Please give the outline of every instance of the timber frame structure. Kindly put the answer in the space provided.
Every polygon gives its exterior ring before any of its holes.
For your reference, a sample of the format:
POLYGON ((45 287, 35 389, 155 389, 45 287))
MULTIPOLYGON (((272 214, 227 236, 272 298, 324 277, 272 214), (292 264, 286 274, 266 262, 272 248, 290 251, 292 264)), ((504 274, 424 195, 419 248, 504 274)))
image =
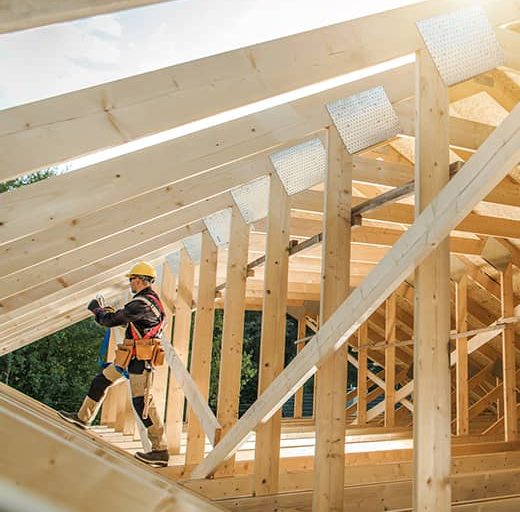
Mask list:
MULTIPOLYGON (((0 111, 0 182, 269 98, 280 100, 274 106, 0 195, 0 356, 88 317, 85 303, 98 292, 115 305, 127 298, 125 272, 136 260, 147 259, 159 268, 159 288, 173 329, 163 339, 169 365, 157 370, 154 385, 165 420, 171 458, 169 468, 150 471, 128 455, 142 446, 125 384, 111 388, 104 403, 99 426, 86 433, 63 424, 52 411, 2 384, 0 388, 0 501, 15 510, 87 510, 105 508, 144 510, 337 511, 341 510, 496 511, 520 509, 520 442, 518 431, 520 305, 520 0, 432 0, 326 27, 21 106, 0 111), (258 400, 238 419, 244 316, 246 310, 262 310, 258 400), (456 54, 455 71, 438 59, 436 33, 449 40, 449 30, 467 32, 472 19, 478 19, 476 51, 478 59, 501 55, 476 71, 469 64, 472 55, 456 54), (217 413, 207 405, 215 308, 224 309, 217 413), (286 314, 298 320, 297 356, 284 368, 286 314), (302 417, 302 385, 314 375, 313 416, 302 417), (281 94, 319 83, 320 91, 285 101, 281 94), (293 396, 294 416, 281 418, 281 406, 293 396), (357 386, 347 390, 347 368, 357 368, 357 386), (192 314, 191 368, 186 369, 192 314), (477 53, 481 42, 500 49, 477 53), (327 81, 342 76, 340 85, 327 81)), ((158 2, 151 0, 51 0, 0 2, 0 34, 158 2)), ((460 47, 450 43, 440 52, 447 58, 460 47)), ((120 334, 113 328, 111 351, 120 334)))

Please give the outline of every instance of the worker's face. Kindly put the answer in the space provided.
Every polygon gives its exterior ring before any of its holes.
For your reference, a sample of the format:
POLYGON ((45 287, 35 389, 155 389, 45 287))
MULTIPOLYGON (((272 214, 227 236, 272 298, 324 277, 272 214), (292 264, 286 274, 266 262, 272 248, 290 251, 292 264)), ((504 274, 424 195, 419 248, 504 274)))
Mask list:
POLYGON ((142 289, 143 287, 143 280, 137 276, 130 276, 129 278, 129 282, 132 293, 136 293, 142 289))

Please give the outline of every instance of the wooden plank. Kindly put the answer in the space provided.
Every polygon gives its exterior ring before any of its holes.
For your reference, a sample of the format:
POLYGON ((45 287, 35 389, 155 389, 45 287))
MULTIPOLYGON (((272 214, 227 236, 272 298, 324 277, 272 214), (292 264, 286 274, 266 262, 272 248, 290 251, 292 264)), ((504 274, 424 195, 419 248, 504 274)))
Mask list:
POLYGON ((396 325, 397 297, 394 292, 386 301, 385 306, 385 339, 390 344, 385 349, 385 427, 393 427, 395 424, 395 387, 396 383, 395 378, 396 350, 395 344, 396 338, 396 325))
MULTIPOLYGON (((517 401, 515 332, 514 325, 508 323, 505 327, 502 333, 502 359, 504 414, 505 424, 505 441, 514 441, 518 439, 517 408, 517 401)), ((513 275, 512 263, 510 261, 501 273, 500 271, 501 297, 501 310, 503 318, 513 316, 514 312, 513 275)))
MULTIPOLYGON (((191 351, 190 366, 190 373, 202 396, 208 401, 213 341, 214 317, 215 313, 214 309, 217 265, 217 247, 208 231, 203 231, 202 237, 197 300, 197 308, 195 316, 194 329, 191 351)), ((192 409, 188 406, 188 433, 186 455, 186 465, 198 464, 204 457, 205 435, 201 423, 192 409)))
MULTIPOLYGON (((289 225, 289 203, 287 194, 277 175, 273 173, 270 178, 269 192, 268 227, 264 284, 264 295, 261 336, 258 393, 259 397, 283 370, 285 347, 286 306, 288 266, 289 225)), ((277 412, 267 421, 258 425, 256 429, 255 456, 255 494, 262 495, 276 493, 278 489, 281 412, 277 412)), ((224 439, 234 430, 235 426, 224 439)))
MULTIPOLYGON (((469 374, 468 369, 469 363, 468 356, 468 341, 467 337, 463 337, 456 340, 457 353, 456 374, 456 407, 457 435, 469 435, 469 388, 468 384, 469 374)), ((467 274, 463 274, 456 283, 456 328, 459 333, 466 332, 468 327, 467 316, 467 293, 468 279, 467 274)))
MULTIPOLYGON (((411 497, 412 483, 411 479, 401 479, 394 481, 388 481, 375 484, 346 486, 344 490, 344 501, 349 504, 349 510, 367 512, 377 512, 385 509, 400 512, 417 509, 411 508, 412 502, 411 497)), ((518 479, 520 475, 519 469, 510 469, 502 471, 479 472, 456 475, 452 478, 454 490, 454 504, 470 500, 496 498, 500 499, 505 495, 519 495, 518 479)), ((312 512, 310 491, 295 491, 273 496, 251 497, 226 499, 218 501, 232 511, 251 512, 312 512)), ((495 511, 493 507, 481 509, 480 505, 472 510, 478 511, 482 510, 495 511)), ((512 511, 517 509, 506 507, 498 510, 512 511)), ((451 502, 446 510, 453 509, 451 502)), ((456 505, 453 510, 457 510, 456 505)))
MULTIPOLYGON (((446 238, 415 270, 414 346, 414 476, 413 497, 414 509, 418 511, 439 510, 449 510, 451 503, 451 488, 449 483, 451 454, 450 439, 451 435, 449 343, 450 323, 449 243, 446 238)), ((421 50, 415 54, 417 59, 416 93, 417 103, 416 186, 415 203, 418 218, 449 180, 448 113, 449 109, 448 92, 427 50, 421 50)))
POLYGON ((73 510, 78 508, 78 497, 88 496, 90 506, 98 510, 109 507, 117 511, 121 507, 132 512, 150 508, 158 509, 168 502, 172 512, 218 511, 223 509, 155 472, 151 471, 124 452, 110 445, 99 438, 61 420, 54 411, 2 384, 0 395, 0 435, 4 441, 0 456, 3 478, 16 483, 17 487, 44 497, 53 505, 45 510, 73 510), (86 478, 85 475, 97 475, 97 478, 86 478), (29 467, 26 460, 32 460, 29 467))
MULTIPOLYGON (((250 229, 244 220, 237 207, 232 208, 229 246, 227 258, 226 287, 224 310, 220 367, 217 408, 217 418, 222 427, 221 435, 225 435, 238 420, 238 412, 240 392, 244 324, 248 250, 250 229)), ((234 457, 231 457, 222 464, 215 474, 217 476, 225 476, 233 474, 234 466, 234 457)))
MULTIPOLYGON (((172 345, 185 367, 187 363, 189 339, 190 339, 193 293, 194 266, 185 249, 181 249, 178 285, 175 312, 175 320, 172 345)), ((184 396, 181 386, 170 372, 167 402, 166 429, 168 448, 171 454, 178 454, 180 450, 180 440, 183 424, 184 396)))
MULTIPOLYGON (((322 322, 327 321, 350 293, 350 244, 352 189, 351 157, 347 153, 335 125, 329 126, 327 169, 325 180, 322 256, 322 286, 320 306, 320 318, 322 322)), ((347 347, 345 346, 332 354, 321 363, 316 373, 317 381, 315 413, 316 437, 314 482, 312 499, 314 510, 343 510, 345 419, 345 395, 347 387, 347 347)))
MULTIPOLYGON (((412 53, 423 45, 414 22, 461 7, 460 2, 443 0, 425 2, 349 21, 195 61, 182 64, 36 103, 4 114, 0 124, 11 137, 2 144, 2 168, 6 174, 0 181, 20 172, 27 172, 39 166, 44 167, 84 154, 125 142, 213 115, 243 105, 412 53), (378 44, 378 37, 389 25, 396 29, 385 45, 378 44), (232 93, 238 89, 240 94, 232 93)), ((494 25, 499 25, 520 18, 519 8, 512 2, 504 0, 483 6, 494 25)))
POLYGON ((344 343, 385 299, 395 290, 417 265, 423 261, 471 210, 507 173, 518 161, 520 154, 520 106, 515 108, 475 154, 421 214, 416 221, 402 236, 379 264, 321 328, 319 332, 271 385, 228 434, 194 471, 193 477, 203 477, 212 472, 215 467, 238 448, 248 434, 259 422, 268 419, 298 387, 314 373, 316 365, 344 343))
POLYGON ((2 4, 0 10, 0 33, 5 33, 33 28, 88 17, 96 16, 143 6, 156 4, 167 0, 111 0, 107 1, 99 0, 43 0, 38 1, 24 0, 5 0, 2 4))
POLYGON ((358 330, 358 370, 357 393, 357 423, 360 425, 364 425, 367 420, 367 407, 368 403, 367 396, 368 391, 367 380, 368 362, 366 345, 368 344, 368 323, 366 322, 362 324, 358 330))

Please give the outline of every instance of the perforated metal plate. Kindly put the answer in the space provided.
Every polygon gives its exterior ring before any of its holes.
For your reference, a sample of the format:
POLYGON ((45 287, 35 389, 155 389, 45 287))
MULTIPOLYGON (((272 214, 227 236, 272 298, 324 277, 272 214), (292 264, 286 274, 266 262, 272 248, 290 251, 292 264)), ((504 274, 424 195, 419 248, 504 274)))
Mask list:
POLYGON ((230 233, 231 214, 231 210, 230 208, 217 212, 205 218, 204 217, 204 222, 211 236, 217 247, 225 246, 229 243, 230 233))
POLYGON ((179 270, 180 266, 180 251, 176 251, 176 252, 170 254, 166 257, 166 261, 170 267, 172 273, 176 275, 178 275, 179 270))
POLYGON ((196 264, 200 263, 201 255, 201 251, 202 235, 203 234, 199 233, 184 239, 182 243, 192 261, 196 264))
POLYGON ((246 223, 250 224, 266 217, 268 209, 269 183, 269 176, 264 176, 232 190, 232 196, 240 211, 246 223))
POLYGON ((476 6, 457 11, 446 15, 441 15, 416 22, 420 33, 444 82, 449 86, 468 79, 503 64, 504 56, 493 30, 481 6, 476 6))
POLYGON ((323 181, 326 164, 326 151, 319 139, 314 139, 281 151, 274 153, 270 156, 273 165, 288 194, 292 195, 307 189, 323 181))
POLYGON ((393 137, 400 132, 399 120, 383 88, 379 86, 328 104, 327 108, 348 152, 352 154, 393 137))

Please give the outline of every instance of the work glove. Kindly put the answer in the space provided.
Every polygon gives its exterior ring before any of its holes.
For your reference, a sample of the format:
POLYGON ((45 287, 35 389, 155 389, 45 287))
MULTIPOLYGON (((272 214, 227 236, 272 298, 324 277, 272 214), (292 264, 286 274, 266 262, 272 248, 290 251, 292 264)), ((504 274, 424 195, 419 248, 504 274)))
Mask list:
POLYGON ((90 301, 87 307, 88 310, 95 314, 97 310, 101 309, 101 306, 98 300, 96 299, 94 299, 90 301))

